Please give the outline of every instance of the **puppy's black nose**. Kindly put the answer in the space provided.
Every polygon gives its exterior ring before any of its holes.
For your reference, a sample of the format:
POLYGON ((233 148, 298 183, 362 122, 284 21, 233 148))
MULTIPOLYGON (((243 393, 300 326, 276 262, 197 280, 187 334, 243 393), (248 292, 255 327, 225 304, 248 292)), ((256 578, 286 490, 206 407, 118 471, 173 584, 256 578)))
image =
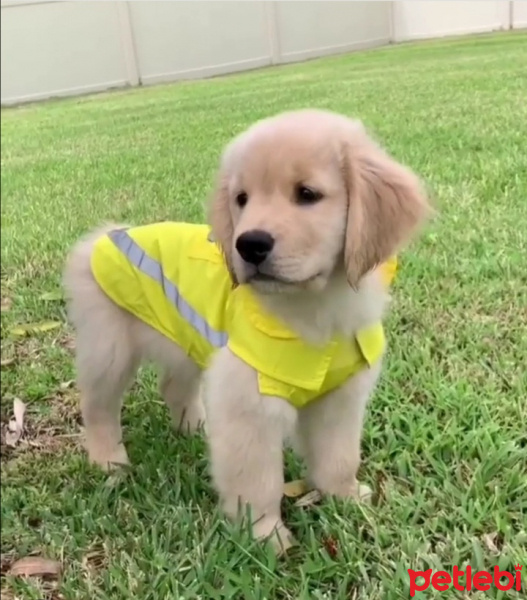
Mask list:
POLYGON ((256 266, 260 265, 267 257, 271 251, 274 245, 274 238, 266 232, 261 230, 251 230, 240 235, 236 241, 236 248, 243 260, 256 266))

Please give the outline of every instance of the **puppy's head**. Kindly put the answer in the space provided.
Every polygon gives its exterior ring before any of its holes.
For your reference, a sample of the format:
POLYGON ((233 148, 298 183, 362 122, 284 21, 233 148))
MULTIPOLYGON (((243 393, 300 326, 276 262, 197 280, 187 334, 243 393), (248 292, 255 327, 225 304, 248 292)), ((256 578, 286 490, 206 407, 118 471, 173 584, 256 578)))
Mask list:
POLYGON ((216 189, 211 203, 210 218, 213 234, 224 252, 234 283, 248 283, 262 293, 273 293, 324 289, 332 276, 342 272, 355 288, 363 276, 387 259, 405 243, 427 215, 429 207, 416 176, 386 155, 368 136, 360 123, 330 112, 303 110, 283 114, 258 122, 238 137, 227 147, 222 158, 216 189))

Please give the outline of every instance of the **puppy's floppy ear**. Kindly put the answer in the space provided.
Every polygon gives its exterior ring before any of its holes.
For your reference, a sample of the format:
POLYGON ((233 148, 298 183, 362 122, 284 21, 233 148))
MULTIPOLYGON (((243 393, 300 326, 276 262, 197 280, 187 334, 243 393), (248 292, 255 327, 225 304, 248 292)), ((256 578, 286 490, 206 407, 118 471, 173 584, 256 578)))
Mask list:
POLYGON ((348 211, 344 257, 348 281, 355 288, 365 274, 384 262, 409 240, 412 235, 431 213, 431 208, 420 182, 414 173, 392 159, 371 140, 367 138, 364 130, 354 132, 359 139, 346 145, 344 166, 348 191, 348 211))
POLYGON ((208 218, 214 240, 220 247, 225 259, 227 267, 234 286, 238 286, 238 282, 232 264, 232 253, 234 230, 234 225, 229 205, 228 182, 227 176, 222 165, 218 174, 215 188, 209 206, 208 218))

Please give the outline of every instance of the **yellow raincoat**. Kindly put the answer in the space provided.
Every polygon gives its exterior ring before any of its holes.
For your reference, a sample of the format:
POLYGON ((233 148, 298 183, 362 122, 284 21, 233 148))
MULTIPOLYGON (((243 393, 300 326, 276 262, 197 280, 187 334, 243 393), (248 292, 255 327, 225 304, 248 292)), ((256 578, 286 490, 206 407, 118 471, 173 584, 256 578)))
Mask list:
MULTIPOLYGON (((298 408, 341 385, 352 375, 379 360, 385 349, 384 331, 380 322, 358 332, 352 340, 339 335, 323 346, 309 344, 262 308, 249 286, 243 285, 234 289, 222 255, 217 245, 209 240, 210 228, 206 225, 165 222, 114 231, 96 241, 91 260, 92 273, 103 291, 117 304, 177 344, 203 369, 207 367, 214 352, 226 344, 234 354, 258 371, 259 390, 261 394, 282 397, 298 408)), ((386 286, 393 280, 397 263, 395 257, 382 266, 386 286)))

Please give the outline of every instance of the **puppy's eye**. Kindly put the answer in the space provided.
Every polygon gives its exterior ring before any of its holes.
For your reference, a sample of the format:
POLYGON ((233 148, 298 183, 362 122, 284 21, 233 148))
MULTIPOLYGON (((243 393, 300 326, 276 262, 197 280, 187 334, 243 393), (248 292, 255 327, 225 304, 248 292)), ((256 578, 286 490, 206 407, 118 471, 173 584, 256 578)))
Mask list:
POLYGON ((298 185, 295 192, 296 198, 298 204, 312 204, 317 202, 323 198, 323 194, 317 190, 306 186, 298 185))
POLYGON ((237 194, 236 198, 236 202, 240 208, 242 208, 246 205, 248 200, 248 196, 247 193, 242 191, 237 194))

